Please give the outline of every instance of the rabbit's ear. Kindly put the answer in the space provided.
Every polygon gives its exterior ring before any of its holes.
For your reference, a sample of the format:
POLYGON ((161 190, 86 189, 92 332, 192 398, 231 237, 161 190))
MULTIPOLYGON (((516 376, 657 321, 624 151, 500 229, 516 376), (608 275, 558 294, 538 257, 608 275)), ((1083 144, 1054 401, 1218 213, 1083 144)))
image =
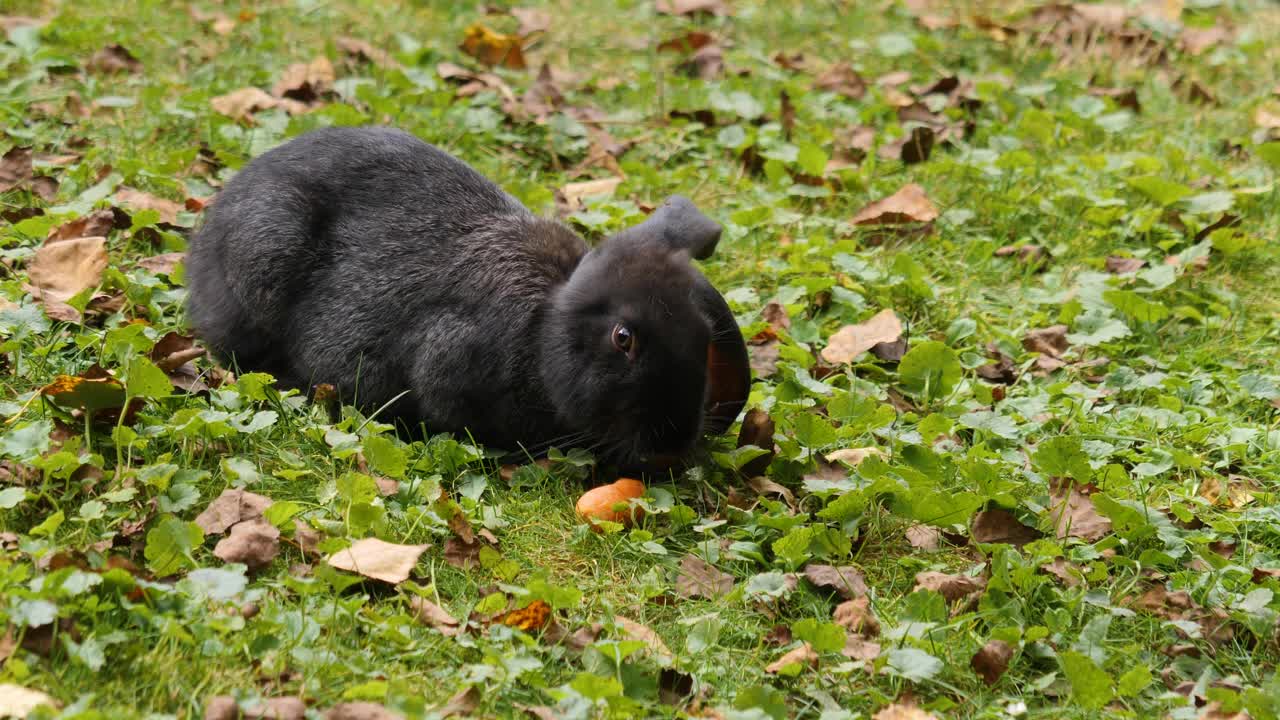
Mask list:
POLYGON ((730 309, 720 293, 699 272, 695 291, 698 301, 711 322, 711 340, 707 349, 708 390, 705 429, 708 434, 720 434, 730 427, 745 405, 750 392, 751 374, 749 357, 741 331, 730 309))
POLYGON ((702 260, 711 256, 720 238, 722 229, 719 224, 699 211, 689 199, 678 195, 670 197, 643 222, 631 229, 644 236, 656 238, 667 244, 674 250, 686 250, 695 258, 702 260))

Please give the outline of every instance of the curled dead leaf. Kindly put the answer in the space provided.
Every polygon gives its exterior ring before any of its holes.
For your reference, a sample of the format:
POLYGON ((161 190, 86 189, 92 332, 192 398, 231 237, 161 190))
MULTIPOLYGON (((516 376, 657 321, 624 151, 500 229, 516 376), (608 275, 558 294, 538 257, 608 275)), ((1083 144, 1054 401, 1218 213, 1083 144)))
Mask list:
POLYGON ((918 573, 915 577, 916 584, 914 590, 930 590, 938 592, 950 603, 981 592, 986 586, 985 579, 955 574, 949 574, 931 571, 918 573))
POLYGON ((786 653, 773 662, 766 666, 765 671, 771 674, 775 674, 790 666, 797 664, 814 668, 818 662, 818 655, 807 642, 786 653))
POLYGON ((446 718, 454 716, 471 717, 481 702, 481 695, 478 689, 474 687, 469 687, 455 694, 442 706, 438 710, 441 716, 446 718))
POLYGON ((326 561, 331 567, 356 573, 365 577, 397 585, 408 578, 422 553, 430 546, 428 544, 408 545, 389 543, 376 538, 367 538, 357 541, 351 546, 330 556, 326 561))
POLYGON ((715 599, 727 593, 732 589, 734 582, 733 577, 694 555, 687 555, 682 558, 676 584, 677 593, 684 597, 703 597, 709 599, 715 599))
POLYGON ((419 621, 428 626, 438 630, 447 637, 455 636, 461 632, 458 620, 437 604, 423 597, 415 596, 410 599, 410 605, 419 621))
POLYGON ((279 553, 279 530, 263 518, 257 517, 237 523, 230 528, 230 534, 218 542, 213 551, 215 556, 229 563, 243 563, 252 571, 269 565, 279 553))
POLYGON ((880 623, 870 608, 870 598, 865 594, 850 600, 846 601, 837 606, 833 613, 833 621, 837 624, 846 628, 850 634, 868 639, 878 636, 880 629, 880 623))
POLYGON ((1139 258, 1116 256, 1108 256, 1105 261, 1105 266, 1107 271, 1114 274, 1121 274, 1134 273, 1141 269, 1146 265, 1146 261, 1139 258))
POLYGON ((873 202, 857 212, 851 222, 856 225, 871 225, 921 223, 933 222, 939 215, 938 210, 928 198, 920 185, 911 182, 892 195, 873 202))
POLYGON ((1053 521, 1057 538, 1077 537, 1088 542, 1095 542, 1111 532, 1111 520, 1099 515, 1089 495, 1097 489, 1090 485, 1083 485, 1060 479, 1051 486, 1051 496, 1053 504, 1050 510, 1050 516, 1053 521))
POLYGON ((881 709, 873 716, 872 720, 938 720, 936 716, 918 707, 911 700, 903 703, 895 703, 881 709))
POLYGON ((674 656, 658 634, 647 626, 618 614, 614 619, 615 624, 625 633, 628 638, 642 642, 646 645, 651 652, 660 657, 673 658, 674 656))
POLYGON ((814 88, 839 94, 853 100, 859 100, 867 93, 867 83, 853 68, 850 64, 842 62, 833 65, 822 72, 814 81, 814 88))
POLYGON ((1020 547, 1039 538, 1041 534, 1038 530, 1023 524, 1009 511, 999 508, 976 512, 972 519, 970 531, 972 539, 976 542, 986 544, 1009 544, 1020 547))
POLYGON ((499 65, 514 69, 526 69, 526 62, 523 53, 523 38, 516 35, 506 35, 495 31, 480 23, 474 23, 466 29, 460 49, 467 54, 490 66, 499 65))
POLYGON ((1041 353, 1041 355, 1059 359, 1069 346, 1066 336, 1069 328, 1065 325, 1054 325, 1047 328, 1029 330, 1022 340, 1023 348, 1029 351, 1041 353))
POLYGON ((272 504, 272 500, 268 497, 240 489, 230 488, 225 490, 216 498, 193 521, 208 535, 222 534, 237 523, 262 517, 265 510, 272 504))
POLYGON ((90 59, 87 67, 92 71, 104 73, 138 73, 142 68, 142 64, 128 49, 119 44, 113 44, 97 51, 90 59))
POLYGON ((809 564, 804 569, 804 576, 811 583, 817 587, 835 590, 838 594, 847 599, 865 595, 868 591, 864 576, 857 568, 850 566, 839 567, 817 564, 809 564))
POLYGON ((117 203, 138 210, 154 210, 159 214, 160 222, 169 225, 178 225, 178 212, 185 210, 183 205, 133 188, 121 187, 116 192, 114 198, 117 203))
POLYGON ((44 692, 9 683, 0 684, 0 717, 25 718, 37 708, 44 706, 55 710, 61 706, 56 700, 44 692))
POLYGON ((573 212, 582 208, 584 198, 612 194, 621 183, 623 179, 619 177, 609 177, 593 180, 566 184, 556 192, 569 212, 573 212))
POLYGON ((999 639, 987 642, 971 659, 971 666, 983 679, 988 686, 993 686, 1007 670, 1015 648, 999 639))
POLYGON ((886 308, 862 323, 847 325, 839 329, 829 338, 827 346, 821 351, 822 358, 829 363, 838 364, 850 363, 863 353, 882 343, 892 343, 901 338, 903 331, 902 324, 893 310, 886 308))
POLYGON ((320 100, 322 96, 331 91, 336 78, 335 71, 331 62, 327 57, 319 56, 308 62, 291 64, 285 68, 272 90, 272 95, 281 98, 286 98, 304 103, 313 103, 320 100))
POLYGON ((324 714, 324 720, 403 720, 403 716, 375 703, 361 701, 359 702, 346 702, 335 705, 324 714))
POLYGON ((909 544, 915 548, 928 551, 938 550, 941 544, 942 536, 941 532, 937 527, 921 524, 912 524, 905 532, 905 536, 909 544))
POLYGON ((79 321, 80 314, 66 302, 83 291, 99 286, 108 261, 105 237, 84 237, 59 241, 41 246, 28 265, 28 277, 36 295, 50 317, 58 320, 79 321))

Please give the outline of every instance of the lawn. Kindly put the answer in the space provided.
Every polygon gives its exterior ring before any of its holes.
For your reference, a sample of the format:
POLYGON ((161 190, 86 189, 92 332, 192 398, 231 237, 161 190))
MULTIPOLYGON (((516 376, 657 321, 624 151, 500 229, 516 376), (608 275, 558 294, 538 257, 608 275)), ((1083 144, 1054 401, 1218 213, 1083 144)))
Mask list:
POLYGON ((1280 189, 1280 5, 1262 0, 1159 0, 1133 5, 725 0, 566 0, 516 7, 424 0, 274 0, 258 3, 5 0, 0 18, 0 412, 0 713, 45 718, 705 717, 710 718, 1280 718, 1280 189), (700 265, 730 303, 751 351, 755 379, 744 418, 669 477, 648 477, 635 524, 584 525, 573 506, 587 486, 614 480, 574 447, 515 468, 463 437, 398 438, 389 426, 319 396, 274 388, 271 377, 216 368, 185 328, 182 251, 215 191, 251 158, 311 128, 374 123, 397 125, 462 157, 540 214, 562 218, 591 241, 634 224, 671 193, 685 194, 726 229, 715 256, 700 265))

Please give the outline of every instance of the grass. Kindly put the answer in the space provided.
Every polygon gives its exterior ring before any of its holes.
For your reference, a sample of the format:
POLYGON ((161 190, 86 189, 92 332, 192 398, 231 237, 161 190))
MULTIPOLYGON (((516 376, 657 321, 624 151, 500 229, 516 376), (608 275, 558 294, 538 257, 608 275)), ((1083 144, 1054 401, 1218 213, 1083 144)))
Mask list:
POLYGON ((0 574, 0 682, 47 692, 62 709, 41 717, 201 717, 209 697, 301 697, 317 715, 340 701, 372 700, 406 717, 433 717, 469 687, 462 714, 511 718, 540 705, 557 717, 871 717, 898 703, 944 718, 1277 717, 1280 419, 1276 150, 1254 111, 1277 111, 1280 12, 1266 2, 1178 3, 1176 22, 1129 20, 1167 50, 1160 62, 1111 44, 1121 31, 1089 26, 1066 41, 1022 6, 938 4, 960 26, 930 30, 898 3, 733 3, 727 17, 655 15, 648 3, 547 2, 551 26, 528 47, 529 71, 494 70, 519 98, 543 62, 577 76, 562 85, 565 109, 538 122, 511 116, 497 91, 464 95, 437 74, 437 62, 480 67, 456 48, 471 22, 512 33, 518 22, 465 3, 346 0, 194 5, 16 0, 4 12, 47 19, 41 30, 11 29, 0 49, 1 146, 77 157, 35 169, 60 183, 48 200, 21 186, 0 196, 4 351, 0 574), (181 275, 135 267, 138 259, 181 249, 198 215, 181 212, 172 223, 116 199, 122 185, 173 201, 207 197, 246 160, 293 135, 328 124, 391 123, 451 150, 543 214, 556 213, 555 189, 610 172, 584 163, 592 137, 573 109, 593 106, 608 118, 595 126, 632 145, 617 161, 626 181, 567 220, 593 239, 627 226, 671 192, 687 194, 727 228, 716 257, 703 265, 752 339, 767 327, 760 310, 776 297, 788 310, 776 373, 755 382, 750 401, 778 423, 768 478, 796 495, 794 507, 736 472, 733 437, 718 438, 690 471, 650 481, 647 518, 635 529, 592 534, 572 513, 588 469, 573 456, 504 477, 480 449, 446 437, 405 444, 348 408, 337 423, 301 398, 244 379, 206 395, 169 394, 142 359, 163 333, 183 330, 181 275), (99 286, 69 301, 81 309, 94 293, 129 301, 78 322, 48 321, 23 284, 49 229, 112 204, 132 216, 107 232, 108 268, 99 286), (915 165, 871 153, 843 170, 824 165, 848 146, 847 127, 870 125, 882 145, 903 133, 893 100, 950 73, 974 82, 972 113, 936 96, 949 122, 971 121, 971 132, 915 165), (183 541, 189 522, 232 485, 273 498, 284 537, 278 557, 256 573, 214 556, 215 536, 183 541), (239 122, 215 112, 210 99, 251 85, 270 91, 288 64, 331 59, 338 81, 306 114, 266 108, 239 122), (99 362, 145 401, 135 423, 86 423, 37 391, 99 362), (864 576, 881 652, 870 661, 842 656, 847 629, 832 622, 839 596, 800 577, 819 564, 853 567, 864 576), (887 307, 904 321, 912 350, 900 365, 866 356, 826 371, 814 360, 835 331, 887 307), (322 557, 366 536, 431 545, 397 588, 327 569, 322 557), (850 224, 858 210, 914 181, 941 212, 929 233, 899 234, 850 224), (659 43, 698 28, 722 46, 726 72, 711 79, 691 78, 659 43), (682 558, 693 553, 734 578, 731 592, 689 599, 676 592, 682 558), (472 567, 458 568, 446 556, 453 512, 501 540, 472 567), (1059 322, 1070 328, 1064 368, 1040 373, 1022 337, 1059 322), (552 627, 523 631, 480 620, 537 599, 555 608, 552 627), (817 76, 836 61, 850 62, 871 87, 858 99, 816 89, 817 76), (411 598, 427 598, 476 625, 453 637, 414 618, 411 598), (1020 544, 975 541, 1000 509, 1040 537, 1020 544), (981 579, 981 588, 951 599, 917 583, 922 572, 981 579), (92 54, 118 42, 141 62, 135 72, 88 70, 92 54), (886 457, 817 474, 824 452, 879 447, 886 457), (337 38, 356 37, 392 54, 399 68, 360 61, 343 53, 337 38), (993 640, 1013 651, 988 685, 970 663, 993 640), (993 342, 1018 376, 1008 386, 979 379, 993 342), (1198 54, 1184 49, 1188 28, 1231 27, 1230 36, 1198 54), (669 652, 647 650, 612 622, 620 614, 653 630, 669 652), (294 516, 323 531, 322 556, 304 555, 294 540, 294 516), (1054 523, 1067 486, 1086 486, 1068 535, 1054 523), (1135 89, 1140 112, 1088 92, 1091 87, 1135 89), (905 532, 920 525, 943 533, 937 549, 911 546, 905 532), (1043 247, 1043 265, 996 254, 1003 245, 1043 247), (1137 276, 1107 272, 1108 255, 1145 259, 1137 276), (765 670, 807 640, 818 659, 765 670), (378 497, 370 475, 395 476, 398 493, 378 497), (789 142, 781 125, 783 90, 796 110, 789 142), (772 58, 801 51, 810 67, 791 71, 772 58), (577 646, 554 635, 605 626, 577 646), (714 127, 674 115, 712 109, 714 127), (1042 569, 1057 559, 1074 573, 1070 582, 1042 569), (1077 525, 1103 518, 1111 525, 1083 538, 1077 525), (1226 213, 1239 223, 1196 238, 1226 213), (874 82, 895 70, 911 73, 904 84, 874 82), (106 570, 109 557, 129 559, 133 570, 106 570), (1195 102, 1192 80, 1218 100, 1195 102))

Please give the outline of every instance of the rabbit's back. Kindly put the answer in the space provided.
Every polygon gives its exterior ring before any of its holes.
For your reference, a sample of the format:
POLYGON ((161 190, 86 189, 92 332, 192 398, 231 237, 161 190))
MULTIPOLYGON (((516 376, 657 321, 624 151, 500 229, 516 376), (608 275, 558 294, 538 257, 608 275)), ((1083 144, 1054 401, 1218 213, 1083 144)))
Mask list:
POLYGON ((482 346, 505 347, 529 332, 549 288, 567 278, 586 246, 564 227, 536 218, 517 201, 458 159, 404 132, 387 128, 335 129, 314 132, 284 144, 253 161, 221 191, 192 244, 188 266, 190 322, 215 353, 247 370, 265 370, 292 387, 329 381, 361 405, 380 405, 407 389, 414 391, 400 406, 407 417, 450 413, 449 399, 467 397, 468 382, 493 388, 527 383, 528 369, 511 360, 479 362, 482 346), (436 389, 458 388, 454 396, 422 397, 424 363, 436 389))

